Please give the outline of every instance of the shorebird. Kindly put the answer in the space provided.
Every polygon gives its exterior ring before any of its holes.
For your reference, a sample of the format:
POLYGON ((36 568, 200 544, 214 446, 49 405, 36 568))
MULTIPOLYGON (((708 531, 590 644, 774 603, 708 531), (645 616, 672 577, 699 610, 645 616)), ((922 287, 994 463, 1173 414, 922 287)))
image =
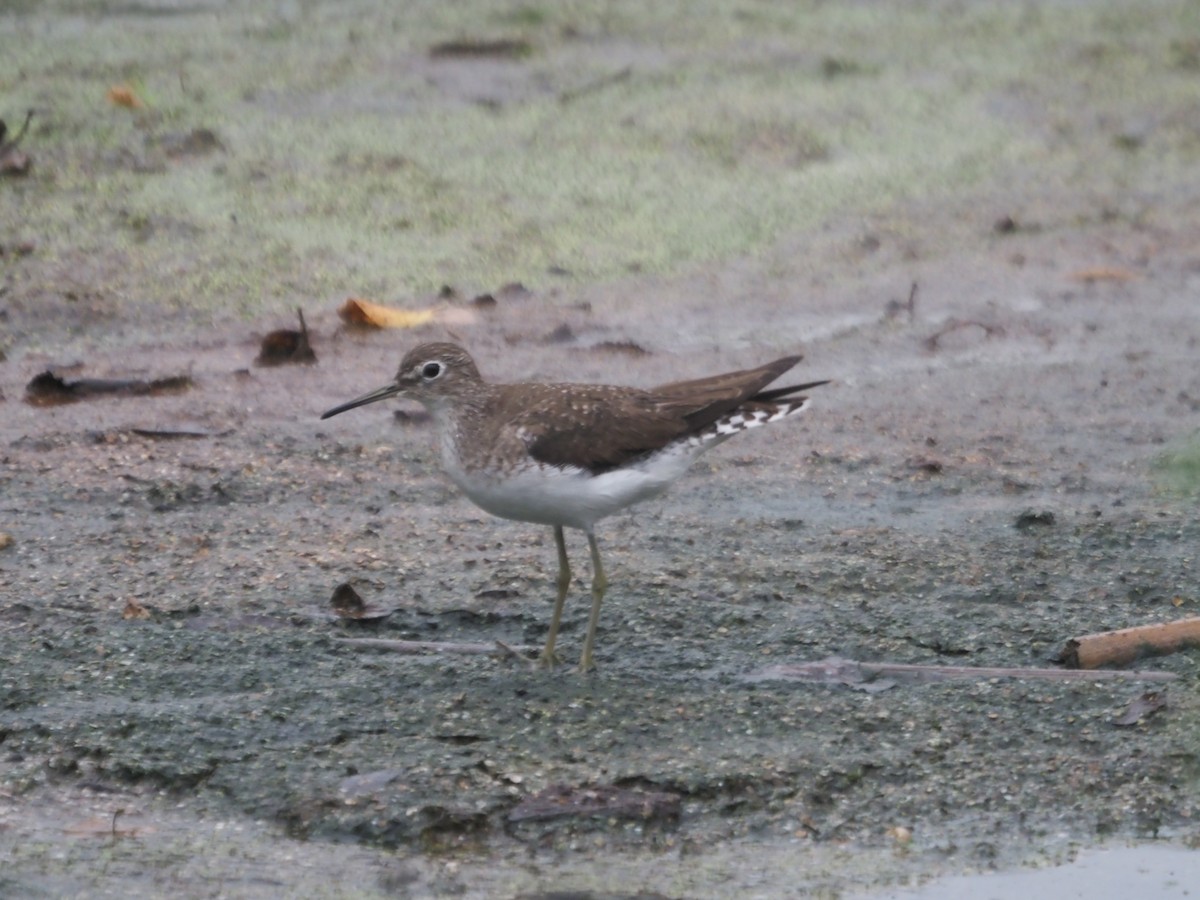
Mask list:
POLYGON ((701 454, 741 431, 775 422, 805 410, 810 398, 801 393, 828 382, 816 381, 782 388, 764 389, 803 358, 791 355, 755 368, 648 388, 570 383, 492 383, 484 380, 468 351, 453 343, 426 343, 406 353, 393 382, 325 412, 321 419, 395 396, 417 400, 427 408, 438 430, 443 465, 450 477, 472 502, 491 514, 504 518, 553 526, 558 558, 557 592, 547 640, 538 660, 547 668, 557 662, 555 647, 571 576, 563 528, 581 529, 587 536, 593 569, 591 612, 578 671, 593 669, 593 651, 601 606, 608 584, 595 534, 596 522, 636 503, 659 495, 681 476, 701 454))

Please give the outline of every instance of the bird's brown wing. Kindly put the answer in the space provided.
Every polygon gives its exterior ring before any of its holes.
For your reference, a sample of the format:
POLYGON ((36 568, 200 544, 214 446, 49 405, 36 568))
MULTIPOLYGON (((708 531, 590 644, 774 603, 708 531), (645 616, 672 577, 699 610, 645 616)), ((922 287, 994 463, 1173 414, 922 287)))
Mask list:
MULTIPOLYGON (((613 469, 638 457, 656 451, 677 438, 699 432, 744 403, 760 399, 761 390, 800 361, 801 356, 791 356, 751 369, 663 385, 649 390, 605 385, 540 385, 542 398, 532 406, 522 405, 508 421, 508 427, 514 430, 525 444, 530 455, 542 463, 559 466, 576 466, 597 473, 613 469)), ((774 390, 761 397, 765 402, 815 384, 774 390)), ((523 400, 527 401, 529 385, 524 386, 523 400)))
POLYGON ((610 470, 638 457, 656 450, 689 431, 686 421, 672 411, 660 409, 648 393, 634 388, 597 385, 547 385, 545 398, 508 419, 508 427, 518 435, 533 458, 548 465, 580 467, 595 474, 610 470))
POLYGON ((794 389, 782 389, 762 394, 764 388, 798 363, 803 358, 799 355, 782 358, 753 369, 739 371, 687 381, 672 383, 653 388, 649 392, 659 408, 683 419, 687 424, 688 431, 700 431, 746 402, 752 400, 769 400, 784 396, 794 389))

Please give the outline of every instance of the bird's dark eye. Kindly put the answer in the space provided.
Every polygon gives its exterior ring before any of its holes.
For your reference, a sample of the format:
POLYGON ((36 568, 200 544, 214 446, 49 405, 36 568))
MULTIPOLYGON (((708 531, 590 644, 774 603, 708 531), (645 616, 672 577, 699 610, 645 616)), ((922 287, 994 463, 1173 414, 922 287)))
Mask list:
POLYGON ((421 375, 426 380, 431 380, 435 379, 441 375, 443 371, 443 367, 442 363, 436 361, 432 361, 424 364, 421 369, 421 375))

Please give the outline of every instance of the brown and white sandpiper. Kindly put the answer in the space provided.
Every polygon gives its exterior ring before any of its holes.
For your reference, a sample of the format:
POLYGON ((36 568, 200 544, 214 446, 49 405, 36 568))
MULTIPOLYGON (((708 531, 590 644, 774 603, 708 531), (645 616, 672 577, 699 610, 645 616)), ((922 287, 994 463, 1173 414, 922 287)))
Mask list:
POLYGON ((451 478, 474 504, 499 517, 553 526, 558 556, 557 594, 546 644, 539 658, 546 667, 556 663, 555 646, 571 575, 564 537, 564 527, 578 528, 587 535, 593 568, 591 615, 578 670, 591 670, 598 619, 607 583, 594 530, 598 520, 665 491, 702 453, 741 431, 777 421, 804 410, 810 400, 801 392, 828 383, 821 381, 768 390, 764 389, 801 360, 800 356, 785 357, 759 367, 645 389, 611 385, 531 383, 495 384, 484 381, 469 353, 452 343, 426 343, 405 355, 393 382, 324 413, 322 419, 396 395, 419 401, 428 409, 438 429, 443 465, 451 478))

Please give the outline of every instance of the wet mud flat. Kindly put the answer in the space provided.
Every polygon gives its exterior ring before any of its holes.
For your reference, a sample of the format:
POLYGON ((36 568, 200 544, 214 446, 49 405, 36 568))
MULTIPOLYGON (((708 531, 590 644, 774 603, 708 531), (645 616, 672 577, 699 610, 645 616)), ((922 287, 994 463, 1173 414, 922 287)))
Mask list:
MULTIPOLYGON (((1192 496, 1162 486, 1159 462, 1199 386, 1184 332, 1186 269, 1165 258, 1136 318, 1124 292, 1103 287, 1089 297, 1087 329, 1067 302, 987 311, 1004 331, 969 330, 931 351, 927 338, 961 316, 949 305, 899 324, 873 299, 841 309, 864 323, 805 347, 814 376, 845 374, 799 422, 744 436, 710 455, 663 499, 606 522, 600 532, 612 584, 601 622, 595 675, 533 670, 515 655, 395 654, 353 641, 375 639, 538 646, 548 625, 555 555, 548 530, 492 520, 456 495, 442 476, 429 427, 383 410, 337 426, 314 420, 320 410, 377 382, 398 357, 395 336, 336 337, 333 321, 317 319, 319 366, 235 375, 252 344, 228 333, 196 346, 159 348, 158 371, 188 355, 197 387, 185 394, 38 409, 15 403, 21 384, 8 363, 2 478, 15 541, 0 556, 4 829, 17 888, 79 877, 75 866, 140 845, 169 872, 181 845, 253 896, 255 878, 286 879, 288 845, 333 861, 348 842, 356 880, 327 890, 478 894, 554 888, 655 890, 667 896, 780 895, 780 872, 816 891, 893 884, 926 874, 1056 860, 1075 847, 1112 839, 1195 841, 1200 793, 1194 651, 1142 663, 1173 675, 1166 707, 1124 728, 1113 723, 1151 684, 1131 678, 1097 682, 985 677, 946 682, 803 683, 780 678, 780 666, 829 659, 959 666, 1045 667, 1071 636, 1183 616, 1195 608, 1199 528, 1192 496), (392 614, 366 623, 337 620, 327 604, 343 581, 392 614), (259 831, 228 868, 212 820, 259 831), (171 441, 132 430, 147 423, 197 422, 204 436, 171 441), (63 836, 118 814, 106 843, 63 836), (43 803, 61 813, 55 825, 31 813, 43 803)), ((614 365, 568 349, 503 350, 525 312, 476 339, 485 373, 614 365)), ((587 565, 573 535, 576 581, 559 649, 577 654, 586 616, 587 565)), ((697 372, 688 361, 657 354, 618 367, 644 384, 697 372)))
MULTIPOLYGON (((664 569, 658 589, 637 588, 610 604, 602 673, 591 677, 535 672, 514 661, 438 656, 413 657, 353 649, 341 637, 538 642, 547 610, 536 580, 502 582, 518 597, 502 605, 428 599, 423 580, 405 609, 370 629, 314 624, 293 608, 205 611, 188 607, 129 622, 62 604, 6 607, 5 791, 32 800, 50 789, 156 819, 163 808, 226 818, 240 814, 279 825, 283 834, 312 841, 349 840, 431 857, 546 854, 594 859, 637 849, 676 859, 732 844, 888 848, 910 833, 915 856, 981 869, 1099 839, 1188 837, 1196 811, 1193 698, 1174 684, 1169 710, 1130 730, 1111 722, 1146 686, 1131 682, 1063 683, 993 679, 932 685, 812 686, 750 677, 776 663, 832 656, 1039 665, 1064 628, 1092 629, 1104 599, 1047 609, 1037 561, 963 588, 956 576, 980 557, 1085 558, 1087 567, 1118 582, 1130 543, 1162 549, 1138 554, 1143 571, 1170 567, 1198 538, 1196 526, 1167 516, 1072 528, 1063 537, 997 537, 964 551, 961 540, 836 535, 812 542, 826 575, 786 560, 759 574, 702 561, 687 576, 664 569), (819 604, 787 600, 800 582, 831 597, 819 604), (896 609, 895 590, 934 599, 917 609, 896 609), (698 600, 689 580, 723 586, 698 600)), ((695 541, 770 560, 772 547, 721 537, 712 527, 695 530, 695 541)), ((510 549, 480 543, 486 553, 535 569, 547 546, 510 549)), ((484 592, 493 581, 451 576, 451 584, 484 592)), ((688 544, 659 540, 670 567, 688 544)), ((1158 667, 1192 678, 1186 656, 1158 667)), ((472 540, 487 540, 480 522, 458 523, 472 540)))
POLYGON ((1200 472, 1200 274, 1193 11, 1178 2, 920 5, 706 3, 686 17, 659 5, 337 4, 16 4, 0 21, 3 135, 0 150, 0 896, 231 897, 545 896, 838 897, 959 873, 1063 862, 1102 843, 1147 842, 1194 854, 1200 798, 1197 651, 1140 661, 1172 682, 977 675, 936 682, 887 675, 797 680, 796 668, 834 658, 876 665, 1044 669, 1075 636, 1197 615, 1200 472), (322 424, 320 412, 382 383, 414 343, 453 336, 467 345, 488 377, 656 384, 805 354, 797 379, 833 379, 802 418, 739 437, 705 457, 667 496, 601 524, 609 581, 593 676, 572 673, 588 609, 585 545, 569 535, 576 579, 559 643, 568 665, 539 672, 510 652, 545 640, 556 564, 550 530, 492 520, 452 491, 417 409, 378 406, 322 424), (334 312, 348 297, 463 314, 454 326, 349 332, 334 312), (390 652, 366 641, 496 645, 497 655, 390 652), (301 306, 312 344, 274 344, 276 368, 254 365, 301 306), (345 582, 382 615, 346 622, 329 604, 345 582), (26 403, 31 382, 55 403, 26 403))

